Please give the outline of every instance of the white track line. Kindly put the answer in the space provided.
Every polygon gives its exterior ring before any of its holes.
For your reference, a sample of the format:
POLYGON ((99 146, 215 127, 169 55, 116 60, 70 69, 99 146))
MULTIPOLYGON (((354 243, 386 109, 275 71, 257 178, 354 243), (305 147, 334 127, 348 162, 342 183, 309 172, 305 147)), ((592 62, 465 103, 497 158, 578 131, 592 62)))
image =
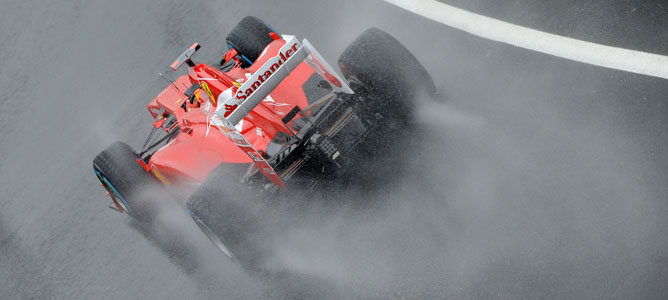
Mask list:
POLYGON ((668 79, 668 56, 660 55, 603 45, 561 36, 520 26, 477 14, 432 0, 383 0, 387 2, 430 19, 477 36, 496 41, 584 63, 651 76, 668 79))

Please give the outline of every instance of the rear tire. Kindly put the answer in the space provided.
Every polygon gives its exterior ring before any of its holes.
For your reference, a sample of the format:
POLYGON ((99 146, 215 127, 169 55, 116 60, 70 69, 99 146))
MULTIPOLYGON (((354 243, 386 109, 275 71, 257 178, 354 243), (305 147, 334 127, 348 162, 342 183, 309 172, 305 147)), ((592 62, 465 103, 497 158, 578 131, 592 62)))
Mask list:
POLYGON ((253 272, 261 272, 264 259, 269 252, 266 248, 267 240, 260 223, 260 216, 264 207, 261 202, 246 184, 242 183, 239 176, 230 171, 230 165, 222 164, 211 172, 206 181, 188 200, 186 205, 191 216, 203 232, 214 244, 217 248, 234 261, 238 263, 247 270, 253 272))
POLYGON ((155 213, 150 197, 146 197, 146 190, 155 187, 160 188, 155 179, 142 168, 137 161, 139 157, 130 146, 122 142, 117 142, 109 146, 94 158, 93 163, 94 172, 102 184, 112 197, 112 200, 118 204, 128 214, 135 219, 141 222, 147 222, 151 220, 155 213))
POLYGON ((414 55, 392 36, 377 28, 370 28, 365 31, 352 42, 339 57, 339 66, 344 76, 350 81, 353 89, 370 100, 372 105, 380 110, 380 114, 389 114, 395 117, 412 119, 413 100, 417 97, 423 96, 432 97, 436 94, 436 87, 430 75, 414 55))
POLYGON ((243 56, 248 61, 244 64, 246 67, 252 65, 264 50, 274 39, 269 34, 274 31, 260 19, 252 16, 247 16, 238 23, 227 36, 226 40, 229 46, 237 50, 239 54, 243 56))

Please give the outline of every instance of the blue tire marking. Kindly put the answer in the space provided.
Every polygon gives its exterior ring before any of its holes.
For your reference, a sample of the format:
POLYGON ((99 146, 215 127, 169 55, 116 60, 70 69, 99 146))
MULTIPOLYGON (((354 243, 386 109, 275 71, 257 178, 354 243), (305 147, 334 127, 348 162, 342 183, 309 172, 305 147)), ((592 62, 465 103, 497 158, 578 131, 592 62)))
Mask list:
POLYGON ((282 35, 275 30, 268 24, 266 22, 262 21, 262 23, 266 26, 273 32, 277 34, 278 34, 281 39, 283 38, 282 35))
MULTIPOLYGON (((254 63, 250 61, 244 54, 240 53, 238 53, 241 57, 251 65, 254 63)), ((233 46, 228 43, 227 44, 228 49, 233 49, 233 46)))
POLYGON ((244 59, 251 65, 254 63, 250 61, 245 55, 241 54, 241 57, 244 59))
POLYGON ((99 177, 103 179, 105 183, 109 186, 118 197, 120 201, 122 201, 129 214, 134 217, 136 216, 130 207, 128 203, 117 190, 108 180, 105 176, 100 173, 99 171, 95 170, 95 172, 99 177))

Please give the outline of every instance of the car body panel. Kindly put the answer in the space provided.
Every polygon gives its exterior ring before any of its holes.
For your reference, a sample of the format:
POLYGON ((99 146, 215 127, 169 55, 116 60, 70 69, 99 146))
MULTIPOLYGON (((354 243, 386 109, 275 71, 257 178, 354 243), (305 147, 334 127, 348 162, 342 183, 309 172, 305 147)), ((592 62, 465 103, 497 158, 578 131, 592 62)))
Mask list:
MULTIPOLYGON (((237 66, 228 72, 224 73, 215 68, 205 64, 198 64, 188 68, 187 75, 182 75, 172 82, 154 99, 148 104, 147 109, 154 119, 159 120, 163 113, 174 116, 180 131, 171 141, 150 156, 148 163, 154 175, 166 183, 185 181, 203 182, 212 169, 221 163, 252 163, 251 158, 241 150, 227 137, 209 123, 211 110, 216 108, 218 97, 231 96, 233 91, 246 81, 262 64, 277 54, 280 48, 285 44, 285 40, 279 39, 270 43, 253 65, 246 69, 237 66), (202 106, 186 110, 181 105, 190 98, 183 93, 194 84, 208 88, 209 99, 214 108, 202 106)), ((308 106, 308 100, 302 86, 315 72, 307 63, 302 62, 258 105, 251 110, 235 127, 260 154, 265 153, 267 147, 278 132, 290 134, 293 129, 281 120, 296 106, 302 109, 308 106)))

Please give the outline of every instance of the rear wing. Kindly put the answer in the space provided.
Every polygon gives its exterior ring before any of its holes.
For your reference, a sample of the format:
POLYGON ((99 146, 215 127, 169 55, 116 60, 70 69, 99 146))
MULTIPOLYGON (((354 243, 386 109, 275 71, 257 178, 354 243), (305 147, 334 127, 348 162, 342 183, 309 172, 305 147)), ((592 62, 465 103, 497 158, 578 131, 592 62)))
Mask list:
MULTIPOLYGON (((305 62, 311 66, 319 75, 330 83, 334 91, 352 94, 354 93, 347 84, 324 59, 320 54, 305 38, 302 44, 294 36, 284 35, 286 43, 279 51, 278 55, 268 60, 243 84, 238 88, 236 93, 228 99, 218 99, 219 103, 210 121, 217 128, 252 159, 254 166, 258 170, 274 184, 280 188, 284 188, 284 182, 271 166, 234 126, 277 87, 300 63, 305 62)), ((175 61, 177 68, 185 62, 189 61, 188 57, 175 61)), ((188 56, 189 50, 183 56, 188 56)))
POLYGON ((278 55, 270 59, 261 66, 237 91, 230 99, 218 99, 219 104, 216 111, 216 115, 227 120, 232 124, 236 124, 275 89, 301 62, 305 62, 315 70, 319 75, 330 83, 334 91, 353 94, 353 92, 347 84, 325 60, 315 48, 305 38, 301 43, 296 37, 288 35, 284 35, 286 43, 279 51, 278 55))

